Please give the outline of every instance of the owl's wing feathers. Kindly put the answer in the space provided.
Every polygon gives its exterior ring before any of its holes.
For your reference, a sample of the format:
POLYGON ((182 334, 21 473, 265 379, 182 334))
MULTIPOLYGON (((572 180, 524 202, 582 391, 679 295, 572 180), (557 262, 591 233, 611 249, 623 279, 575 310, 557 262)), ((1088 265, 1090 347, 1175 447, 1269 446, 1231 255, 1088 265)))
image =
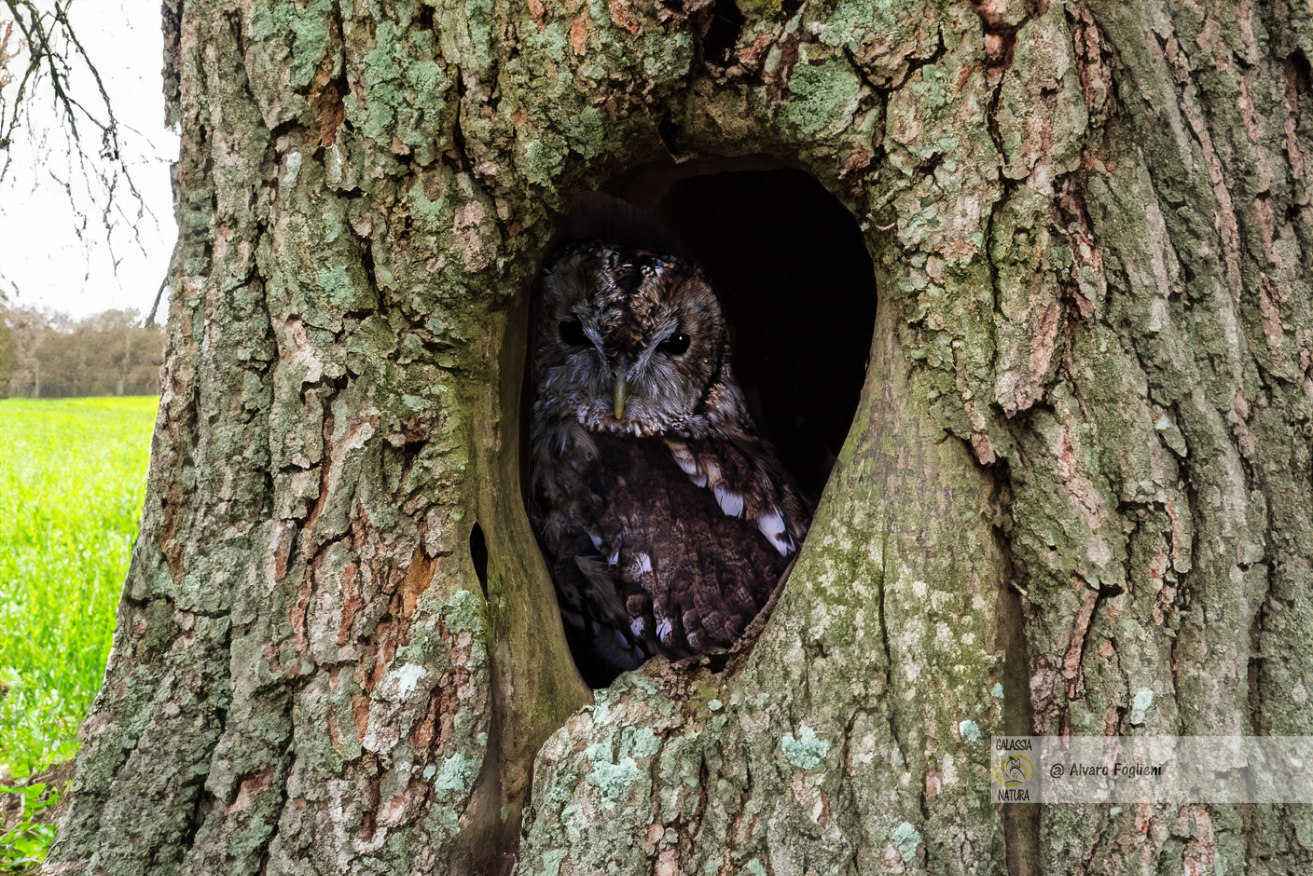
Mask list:
POLYGON ((805 537, 811 509, 792 484, 790 477, 767 443, 752 435, 739 433, 725 438, 676 439, 667 437, 665 441, 676 463, 695 485, 710 488, 725 515, 751 520, 781 556, 788 557, 795 553, 805 537))
POLYGON ((604 560, 594 555, 592 546, 596 541, 575 528, 559 544, 554 552, 553 572, 565 630, 574 650, 592 654, 604 664, 619 672, 635 669, 656 653, 655 649, 644 649, 641 637, 627 633, 630 615, 616 588, 612 570, 604 560))
MULTIPOLYGON (((782 521, 802 505, 792 489, 773 484, 766 490, 756 479, 763 476, 728 440, 704 439, 695 442, 695 455, 715 474, 703 484, 682 475, 668 439, 596 435, 599 457, 589 488, 601 501, 591 506, 585 528, 624 601, 627 625, 637 644, 677 657, 731 645, 764 604, 790 560, 777 541, 763 535, 759 519, 774 513, 782 521), (737 501, 725 498, 730 492, 743 497, 737 501)), ((794 521, 798 541, 806 531, 800 519, 794 521)), ((782 522, 783 536, 790 537, 789 525, 782 522)))

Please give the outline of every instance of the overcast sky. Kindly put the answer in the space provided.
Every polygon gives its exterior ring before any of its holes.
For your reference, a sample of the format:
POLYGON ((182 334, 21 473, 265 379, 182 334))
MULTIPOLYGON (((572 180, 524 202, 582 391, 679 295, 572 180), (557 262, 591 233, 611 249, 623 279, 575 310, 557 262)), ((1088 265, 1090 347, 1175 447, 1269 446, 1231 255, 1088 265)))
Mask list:
MULTIPOLYGON (((108 236, 99 221, 101 205, 86 197, 86 185, 73 184, 79 206, 90 214, 81 241, 68 195, 51 174, 70 178, 61 135, 52 136, 50 153, 40 157, 24 132, 16 138, 9 176, 0 187, 0 282, 12 305, 52 308, 79 317, 109 309, 134 308, 147 314, 165 273, 176 233, 170 196, 169 163, 177 156, 178 138, 165 127, 161 81, 162 49, 159 0, 75 0, 68 17, 102 76, 122 126, 122 142, 136 184, 155 219, 148 215, 135 224, 139 242, 124 221, 108 236)), ((40 117, 51 119, 48 91, 41 94, 40 117)), ((134 217, 137 206, 125 196, 122 208, 134 217)), ((73 81, 75 91, 90 84, 82 79, 73 81)))

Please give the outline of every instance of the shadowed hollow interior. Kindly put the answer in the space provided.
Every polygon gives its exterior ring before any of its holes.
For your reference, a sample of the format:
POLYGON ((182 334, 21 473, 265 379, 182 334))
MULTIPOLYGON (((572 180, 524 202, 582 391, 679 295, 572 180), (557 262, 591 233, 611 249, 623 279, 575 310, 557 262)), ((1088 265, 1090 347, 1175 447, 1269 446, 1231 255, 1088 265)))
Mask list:
MULTIPOLYGON (((864 383, 872 341, 877 299, 873 266, 862 233, 850 212, 811 175, 756 159, 708 162, 700 168, 671 164, 638 168, 603 188, 653 215, 679 243, 680 252, 702 266, 720 300, 730 335, 732 366, 760 434, 771 442, 804 491, 818 499, 850 429, 864 383)), ((526 373, 522 472, 528 485, 528 405, 532 400, 532 377, 526 373)), ((606 682, 588 667, 577 667, 593 685, 606 682)))
POLYGON ((805 490, 818 498, 850 427, 864 380, 872 338, 877 299, 872 264, 861 232, 849 211, 810 175, 794 169, 713 173, 686 178, 672 185, 652 211, 666 224, 709 275, 721 301, 730 331, 733 368, 757 425, 805 490))

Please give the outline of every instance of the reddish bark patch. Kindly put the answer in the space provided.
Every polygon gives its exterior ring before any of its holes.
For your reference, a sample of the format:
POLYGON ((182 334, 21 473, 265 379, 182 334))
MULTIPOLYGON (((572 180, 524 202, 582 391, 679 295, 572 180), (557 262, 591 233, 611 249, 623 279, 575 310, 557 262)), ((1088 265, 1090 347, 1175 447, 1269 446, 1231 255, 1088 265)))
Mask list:
POLYGON ((863 170, 869 166, 873 157, 871 152, 861 145, 847 158, 839 174, 839 179, 844 179, 850 175, 857 171, 863 170))
POLYGON ((379 622, 375 630, 376 643, 373 647, 372 661, 367 654, 356 667, 354 674, 355 680, 367 693, 372 691, 376 685, 387 673, 391 665, 398 646, 409 641, 410 623, 407 619, 390 619, 379 622))
POLYGON ((590 21, 587 13, 583 13, 575 19, 570 29, 569 38, 572 49, 577 56, 581 56, 585 53, 590 29, 590 21))
POLYGON ((343 570, 342 587, 344 603, 336 641, 338 645, 345 645, 351 640, 351 626, 357 612, 363 606, 358 581, 358 564, 352 563, 343 570))
POLYGON ((1120 725, 1122 710, 1116 703, 1110 704, 1105 713, 1105 726, 1104 735, 1109 737, 1118 735, 1118 730, 1120 725))
POLYGON ((445 685, 441 681, 430 696, 427 712, 424 719, 417 724, 411 735, 409 742, 412 749, 419 751, 427 749, 434 738, 437 725, 442 689, 445 685))
POLYGON ((183 492, 179 478, 172 478, 162 501, 163 509, 163 521, 160 534, 160 545, 172 577, 175 582, 179 579, 181 573, 182 555, 182 546, 175 541, 183 499, 183 492))
POLYGON ((528 0, 528 4, 530 12, 533 18, 538 32, 542 32, 546 25, 547 21, 547 14, 545 5, 543 0, 528 0))
POLYGON ((741 66, 747 71, 754 73, 758 72, 765 56, 770 47, 774 44, 774 35, 770 33, 764 33, 757 36, 751 45, 740 49, 737 53, 737 57, 741 66))
POLYGON ((1073 20, 1073 42, 1077 73, 1082 85, 1083 94, 1092 125, 1097 127, 1105 122, 1114 109, 1112 76, 1105 60, 1102 38, 1092 13, 1082 4, 1068 8, 1073 20))
POLYGON ((280 530, 275 548, 274 562, 275 581, 281 581, 286 577, 288 563, 296 534, 296 528, 291 525, 284 525, 280 530))
POLYGON ((1069 698, 1075 698, 1077 681, 1079 677, 1083 649, 1086 636, 1098 598, 1098 593, 1091 591, 1087 596, 1081 607, 1071 634, 1070 643, 1064 663, 1063 674, 1068 683, 1067 694, 1069 698))
POLYGON ((1280 293, 1265 272, 1261 278, 1259 301, 1264 333, 1270 352, 1274 360, 1279 359, 1279 352, 1284 335, 1280 317, 1280 311, 1277 303, 1280 293))
POLYGON ((438 701, 437 720, 438 735, 437 740, 438 748, 445 748, 454 735, 454 720, 460 709, 460 699, 459 692, 469 684, 469 671, 457 668, 452 674, 450 683, 441 685, 438 701))
POLYGON ((1284 96, 1286 111, 1284 126, 1286 151, 1292 177, 1296 180, 1303 180, 1304 170, 1302 151, 1299 145, 1298 131, 1300 120, 1300 94, 1308 90, 1309 63, 1302 53, 1297 52, 1289 56, 1284 63, 1284 75, 1285 83, 1284 96))
POLYGON ((272 777, 273 767, 267 767, 248 776, 242 781, 235 799, 232 804, 224 809, 225 816, 234 812, 239 812, 251 806, 260 792, 269 787, 272 777))
POLYGON ((1056 303, 1051 302, 1040 307, 1029 359, 1029 364, 1035 389, 1035 398, 1026 402, 1026 407, 1043 395, 1042 380, 1050 365, 1056 342, 1059 319, 1061 312, 1056 303))
POLYGON ((454 723, 461 706, 461 691, 468 688, 470 681, 470 673, 461 667, 445 675, 431 693, 425 718, 419 722, 410 737, 410 746, 417 751, 430 749, 443 750, 454 737, 454 723))
POLYGON ((608 10, 614 24, 632 34, 637 34, 641 29, 640 21, 634 13, 630 0, 609 0, 608 10))
POLYGON ((340 735, 340 728, 335 714, 331 710, 327 716, 327 720, 330 742, 334 752, 340 756, 344 756, 345 752, 344 748, 341 743, 340 735))
POLYGON ((304 651, 308 649, 308 639, 306 632, 307 613, 311 597, 311 584, 308 576, 301 586, 298 595, 297 601, 292 610, 289 619, 292 629, 294 643, 298 650, 304 651))
POLYGON ((421 548, 416 548, 402 584, 402 615, 406 618, 413 616, 419 597, 431 586, 437 563, 428 557, 421 548))
MULTIPOLYGON (((1023 4, 1006 0, 973 0, 972 7, 980 19, 984 32, 984 49, 987 79, 991 86, 998 84, 1006 70, 1012 66, 1015 53, 1016 34, 1029 15, 1023 4)), ((1043 15, 1045 9, 1036 9, 1037 14, 1043 15)), ((1047 8, 1047 2, 1040 2, 1040 6, 1047 8)))
POLYGON ((367 696, 354 696, 352 702, 352 708, 354 721, 358 738, 364 739, 368 728, 368 721, 371 699, 367 696))
POLYGON ((345 120, 344 93, 346 84, 333 77, 334 60, 330 54, 322 60, 311 83, 307 101, 316 110, 319 144, 325 147, 333 145, 336 132, 345 120))

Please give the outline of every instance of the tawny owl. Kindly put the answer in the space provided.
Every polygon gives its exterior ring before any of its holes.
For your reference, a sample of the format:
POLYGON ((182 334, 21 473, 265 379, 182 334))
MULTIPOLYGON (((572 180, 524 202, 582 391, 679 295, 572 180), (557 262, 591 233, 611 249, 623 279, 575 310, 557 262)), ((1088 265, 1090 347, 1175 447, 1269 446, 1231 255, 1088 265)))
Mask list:
POLYGON ((543 273, 535 341, 531 514, 552 569, 564 623, 578 666, 590 684, 603 684, 658 653, 677 658, 730 646, 763 606, 804 539, 812 509, 770 447, 756 432, 731 369, 728 337, 719 302, 700 268, 679 257, 594 239, 566 242, 548 256, 543 273))

